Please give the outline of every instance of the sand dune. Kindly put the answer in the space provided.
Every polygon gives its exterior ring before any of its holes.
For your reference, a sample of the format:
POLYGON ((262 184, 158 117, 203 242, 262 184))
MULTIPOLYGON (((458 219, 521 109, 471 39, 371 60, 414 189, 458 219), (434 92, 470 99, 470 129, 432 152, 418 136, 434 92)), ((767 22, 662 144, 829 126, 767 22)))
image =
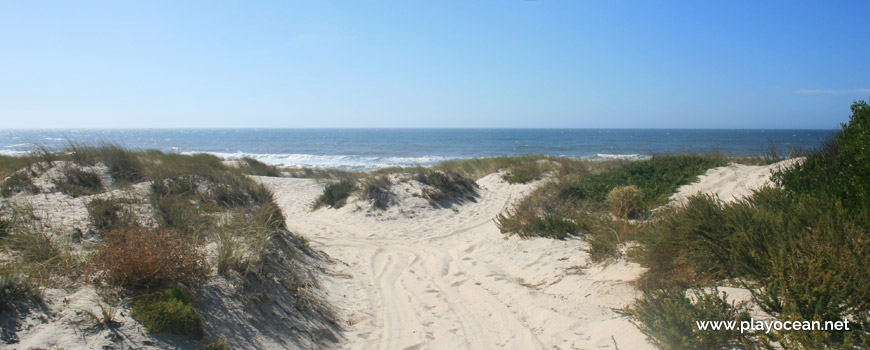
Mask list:
POLYGON ((612 310, 629 304, 638 294, 630 283, 644 270, 637 265, 620 261, 604 266, 588 266, 583 240, 519 239, 502 235, 491 219, 535 185, 509 185, 496 173, 479 180, 481 195, 477 201, 447 209, 434 209, 425 200, 413 196, 413 188, 400 189, 400 205, 383 212, 366 210, 367 204, 352 201, 342 208, 310 211, 311 203, 323 187, 312 179, 258 178, 274 191, 291 229, 308 237, 314 248, 322 250, 340 262, 323 285, 347 325, 345 349, 553 349, 650 349, 644 337, 629 321, 612 310))

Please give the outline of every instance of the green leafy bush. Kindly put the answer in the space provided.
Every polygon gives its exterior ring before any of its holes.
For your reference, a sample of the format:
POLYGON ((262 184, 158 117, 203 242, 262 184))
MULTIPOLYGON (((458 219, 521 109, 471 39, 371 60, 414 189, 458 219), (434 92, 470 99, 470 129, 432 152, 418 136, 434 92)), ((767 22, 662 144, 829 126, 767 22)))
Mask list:
POLYGON ((680 288, 646 290, 643 298, 638 300, 632 307, 625 311, 636 320, 639 328, 655 346, 664 350, 696 350, 732 349, 740 347, 751 348, 751 340, 743 336, 738 328, 731 330, 699 330, 696 321, 738 321, 748 321, 750 317, 743 306, 729 303, 717 290, 707 291, 697 289, 692 291, 693 298, 689 298, 686 291, 680 288))
POLYGON ((584 200, 594 203, 604 203, 608 194, 616 187, 634 185, 643 192, 643 200, 640 208, 646 210, 667 203, 668 198, 681 186, 697 180, 697 176, 702 174, 708 169, 715 167, 727 165, 727 161, 723 158, 709 157, 694 155, 669 155, 667 156, 655 156, 648 160, 630 162, 621 167, 602 173, 576 179, 565 189, 564 195, 579 200, 584 200))
POLYGON ((180 287, 174 287, 161 291, 142 294, 135 297, 132 306, 131 317, 143 324, 149 333, 160 333, 165 332, 199 338, 203 337, 202 323, 203 319, 199 314, 195 301, 193 293, 180 287))

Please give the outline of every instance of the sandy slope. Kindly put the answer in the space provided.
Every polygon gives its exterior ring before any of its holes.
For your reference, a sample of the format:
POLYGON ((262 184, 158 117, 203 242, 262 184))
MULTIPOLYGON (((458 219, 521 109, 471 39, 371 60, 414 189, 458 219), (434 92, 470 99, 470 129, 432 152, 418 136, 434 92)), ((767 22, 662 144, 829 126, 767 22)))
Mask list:
POLYGON ((713 195, 725 202, 730 202, 751 195, 753 191, 764 186, 774 185, 770 178, 773 172, 789 167, 797 162, 801 162, 805 158, 795 158, 764 166, 758 166, 735 164, 709 169, 704 175, 700 175, 697 182, 680 187, 676 193, 671 196, 672 204, 684 205, 688 198, 699 193, 704 193, 713 195))
POLYGON ((312 179, 258 178, 275 192, 278 203, 285 212, 289 228, 309 238, 314 248, 323 250, 339 262, 323 284, 342 318, 347 322, 343 349, 487 349, 498 348, 521 349, 650 349, 643 336, 630 322, 611 310, 629 304, 638 294, 630 284, 643 270, 636 265, 621 261, 605 266, 588 266, 584 241, 577 239, 564 240, 504 238, 491 219, 530 189, 531 185, 508 185, 497 173, 479 180, 481 195, 477 202, 435 210, 423 199, 412 196, 415 189, 399 187, 399 205, 384 212, 367 210, 366 203, 351 202, 342 208, 310 211, 311 203, 323 187, 312 179))

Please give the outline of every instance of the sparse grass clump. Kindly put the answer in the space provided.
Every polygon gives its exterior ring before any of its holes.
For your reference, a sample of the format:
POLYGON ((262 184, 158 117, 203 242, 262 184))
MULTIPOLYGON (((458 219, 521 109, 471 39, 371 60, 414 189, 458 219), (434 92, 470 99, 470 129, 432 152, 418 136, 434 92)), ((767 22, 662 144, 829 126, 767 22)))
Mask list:
POLYGON ((74 166, 68 166, 62 170, 60 177, 53 179, 54 184, 56 189, 73 197, 76 197, 95 194, 103 191, 103 185, 102 180, 97 173, 86 171, 74 166))
POLYGON ((202 255, 190 240, 172 230, 166 229, 154 229, 138 226, 131 226, 106 233, 104 240, 97 245, 93 258, 93 263, 103 274, 100 279, 108 284, 132 289, 148 288, 176 283, 195 284, 201 280, 207 272, 202 255))
POLYGON ((172 287, 161 291, 141 294, 134 298, 132 306, 131 316, 144 325, 148 333, 163 333, 163 332, 200 338, 203 336, 202 324, 203 320, 198 311, 193 293, 186 289, 179 287, 172 287))
POLYGON ((123 202, 119 199, 115 198, 97 198, 88 202, 86 206, 93 226, 102 232, 116 230, 125 226, 130 226, 134 224, 133 214, 126 209, 123 202))
POLYGON ((31 176, 26 171, 18 171, 6 178, 0 185, 0 194, 4 197, 9 197, 18 193, 24 193, 35 194, 39 193, 39 188, 35 185, 31 176))
POLYGON ((276 167, 268 165, 256 159, 249 157, 243 157, 240 161, 242 171, 247 174, 261 176, 280 177, 281 173, 276 167))
POLYGON ((323 193, 315 200, 313 207, 315 209, 325 206, 328 206, 334 208, 339 208, 343 206, 347 198, 356 190, 357 186, 356 181, 346 180, 342 180, 337 182, 331 183, 325 186, 323 193))
POLYGON ((389 191, 392 184, 389 178, 385 175, 380 175, 368 179, 363 182, 362 191, 362 199, 371 201, 374 207, 380 209, 384 209, 388 207, 392 200, 393 194, 389 191))
POLYGON ((542 155, 522 155, 520 156, 508 156, 451 160, 440 163, 431 168, 435 170, 454 172, 467 178, 476 180, 488 175, 503 170, 507 170, 502 178, 511 183, 524 183, 542 178, 544 174, 552 172, 559 174, 566 174, 575 172, 580 168, 585 167, 584 162, 564 157, 557 157, 542 155))
POLYGON ((478 185, 473 181, 457 173, 450 171, 441 171, 421 168, 417 172, 415 179, 422 184, 432 186, 428 189, 424 189, 423 196, 437 203, 449 199, 462 201, 467 200, 474 201, 477 195, 478 185))
POLYGON ((616 216, 617 218, 626 219, 636 214, 640 208, 643 198, 643 192, 636 186, 630 185, 628 186, 619 186, 612 189, 607 196, 605 202, 610 209, 612 214, 616 216))
POLYGON ((0 269, 0 313, 10 310, 19 302, 25 302, 29 300, 38 300, 39 296, 38 292, 32 284, 23 276, 10 270, 10 266, 2 266, 0 269))

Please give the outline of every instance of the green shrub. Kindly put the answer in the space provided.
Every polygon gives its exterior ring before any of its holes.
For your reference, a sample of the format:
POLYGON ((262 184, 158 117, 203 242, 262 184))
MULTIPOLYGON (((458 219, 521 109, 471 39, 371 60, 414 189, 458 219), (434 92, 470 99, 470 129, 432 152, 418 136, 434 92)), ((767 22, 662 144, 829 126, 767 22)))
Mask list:
POLYGON ((870 106, 864 101, 857 101, 851 105, 852 114, 848 123, 842 125, 842 130, 832 139, 828 140, 818 152, 807 157, 803 163, 795 164, 792 169, 776 174, 777 181, 790 192, 812 194, 839 199, 846 208, 857 208, 870 209, 870 149, 870 106))
POLYGON ((728 254, 720 251, 732 234, 728 231, 726 214, 716 199, 707 195, 690 197, 685 207, 662 215, 660 220, 648 226, 636 239, 641 245, 632 251, 632 255, 639 263, 648 268, 647 277, 658 284, 687 286, 706 281, 728 277, 727 265, 724 260, 728 254))
POLYGON ((621 219, 626 219, 637 214, 640 209, 641 204, 643 200, 643 192, 636 186, 630 185, 628 186, 617 186, 610 191, 607 196, 605 202, 610 209, 612 214, 621 219))
POLYGON ((26 193, 35 194, 39 193, 39 188, 33 183, 33 179, 27 172, 19 171, 6 178, 0 185, 0 194, 4 197, 9 197, 18 193, 26 193))
POLYGON ((579 200, 586 200, 592 203, 604 203, 608 194, 614 187, 633 185, 638 187, 643 193, 643 199, 641 209, 648 210, 660 205, 667 203, 669 197, 681 186, 697 180, 697 176, 702 174, 708 169, 715 167, 727 165, 727 160, 720 158, 714 158, 695 155, 684 155, 672 156, 655 156, 648 160, 630 162, 619 168, 599 174, 579 178, 574 180, 565 190, 564 195, 579 200))
POLYGON ((135 297, 132 306, 131 315, 134 319, 143 324, 149 333, 161 333, 165 332, 199 338, 203 337, 202 323, 203 319, 200 315, 196 306, 193 293, 180 287, 174 287, 161 291, 142 294, 135 297))
POLYGON ((332 183, 325 186, 323 193, 315 200, 313 207, 315 209, 323 206, 327 206, 335 208, 339 208, 343 206, 346 200, 352 192, 356 190, 356 181, 342 180, 341 181, 332 183))
POLYGON ((655 346, 664 350, 696 350, 731 349, 741 347, 752 348, 752 342, 741 334, 739 328, 732 330, 699 330, 696 321, 738 321, 748 321, 750 317, 743 306, 729 303, 715 289, 709 292, 693 290, 694 301, 686 296, 687 292, 679 287, 670 289, 656 289, 644 292, 644 296, 626 311, 636 321, 639 328, 655 346))
POLYGON ((70 166, 62 169, 62 175, 58 178, 53 179, 56 189, 73 197, 96 194, 102 192, 103 188, 103 184, 101 178, 95 173, 70 166))

